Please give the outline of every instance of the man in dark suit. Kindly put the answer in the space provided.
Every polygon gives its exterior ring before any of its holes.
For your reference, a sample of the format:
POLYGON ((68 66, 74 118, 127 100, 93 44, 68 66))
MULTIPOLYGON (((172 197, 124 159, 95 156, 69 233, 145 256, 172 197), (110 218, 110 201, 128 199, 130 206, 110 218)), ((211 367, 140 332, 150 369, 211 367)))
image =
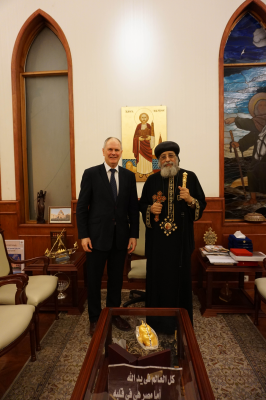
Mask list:
MULTIPOLYGON (((85 170, 83 175, 76 213, 79 237, 83 248, 87 253, 87 274, 88 308, 90 323, 90 334, 93 335, 101 310, 101 281, 106 261, 108 277, 106 307, 120 307, 121 301, 121 292, 123 281, 123 271, 126 252, 130 253, 134 251, 139 233, 139 219, 138 202, 135 176, 132 172, 117 166, 122 154, 121 142, 117 139, 112 137, 105 140, 103 151, 105 163, 85 170)), ((130 326, 125 320, 118 316, 113 318, 113 322, 120 330, 129 330, 130 326)))

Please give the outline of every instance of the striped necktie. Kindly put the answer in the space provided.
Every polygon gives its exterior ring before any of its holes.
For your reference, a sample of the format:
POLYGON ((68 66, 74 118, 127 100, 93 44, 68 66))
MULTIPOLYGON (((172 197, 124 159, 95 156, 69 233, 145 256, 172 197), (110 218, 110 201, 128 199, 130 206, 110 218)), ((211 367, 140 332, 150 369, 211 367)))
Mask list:
POLYGON ((114 198, 115 202, 116 201, 117 195, 117 187, 115 177, 114 175, 116 171, 115 169, 110 169, 111 173, 111 177, 110 182, 114 198))

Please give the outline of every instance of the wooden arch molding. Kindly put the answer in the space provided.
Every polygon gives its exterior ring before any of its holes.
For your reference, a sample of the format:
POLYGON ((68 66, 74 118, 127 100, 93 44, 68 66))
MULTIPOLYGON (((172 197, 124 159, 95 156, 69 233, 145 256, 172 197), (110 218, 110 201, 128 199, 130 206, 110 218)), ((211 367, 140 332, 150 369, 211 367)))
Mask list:
POLYGON ((219 154, 220 178, 219 187, 220 197, 224 198, 224 49, 229 35, 232 30, 236 24, 242 17, 245 13, 249 12, 251 14, 266 28, 266 5, 260 0, 247 0, 241 4, 231 17, 227 24, 223 34, 220 46, 219 55, 219 154))
POLYGON ((22 128, 21 123, 22 119, 21 110, 21 95, 20 74, 24 72, 24 68, 29 48, 32 42, 39 32, 46 26, 54 32, 61 42, 65 50, 67 59, 68 71, 69 114, 70 146, 71 180, 71 192, 72 200, 76 200, 75 169, 74 127, 73 94, 73 83, 72 60, 69 46, 66 38, 61 28, 52 17, 40 9, 37 9, 26 21, 21 28, 16 40, 13 51, 11 65, 12 93, 13 120, 14 142, 15 164, 16 195, 16 199, 19 203, 19 223, 25 222, 24 191, 23 166, 22 153, 22 128))

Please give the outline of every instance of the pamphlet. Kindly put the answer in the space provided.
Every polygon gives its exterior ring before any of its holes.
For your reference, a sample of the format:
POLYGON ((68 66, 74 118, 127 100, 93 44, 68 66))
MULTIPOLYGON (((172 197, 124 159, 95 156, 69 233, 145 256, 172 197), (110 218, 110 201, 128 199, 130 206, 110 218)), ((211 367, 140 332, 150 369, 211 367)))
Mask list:
MULTIPOLYGON (((6 245, 9 256, 15 260, 20 260, 18 261, 24 260, 24 240, 5 240, 6 245)), ((13 273, 19 273, 23 272, 24 268, 24 264, 18 264, 12 263, 13 273)))

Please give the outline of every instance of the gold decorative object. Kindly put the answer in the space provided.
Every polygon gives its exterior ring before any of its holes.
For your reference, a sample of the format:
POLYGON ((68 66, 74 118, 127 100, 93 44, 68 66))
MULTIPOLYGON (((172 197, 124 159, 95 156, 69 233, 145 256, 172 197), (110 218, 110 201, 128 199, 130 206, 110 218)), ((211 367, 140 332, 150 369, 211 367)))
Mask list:
POLYGON ((58 276, 58 282, 57 289, 59 293, 58 295, 58 299, 62 299, 66 298, 67 294, 63 292, 69 287, 70 283, 70 279, 68 275, 67 275, 63 272, 59 272, 54 275, 57 276, 58 276))
POLYGON ((142 321, 141 325, 136 327, 136 335, 138 342, 141 346, 143 348, 147 350, 153 350, 158 348, 158 338, 155 332, 149 325, 142 321))
POLYGON ((265 222, 266 220, 266 219, 262 214, 254 212, 255 213, 249 213, 244 216, 244 220, 248 221, 249 222, 265 222))
POLYGON ((182 187, 185 188, 186 188, 187 179, 187 175, 189 175, 185 172, 183 173, 182 182, 182 187))
POLYGON ((47 249, 44 254, 48 257, 51 258, 65 258, 70 255, 75 253, 78 248, 78 246, 77 242, 75 243, 73 248, 67 249, 65 245, 62 241, 62 236, 64 235, 65 229, 63 229, 60 234, 58 234, 57 238, 50 251, 47 247, 47 249))
POLYGON ((203 237, 204 241, 206 245, 213 245, 215 244, 217 240, 217 236, 214 231, 213 232, 211 227, 209 227, 208 231, 206 231, 203 237))

